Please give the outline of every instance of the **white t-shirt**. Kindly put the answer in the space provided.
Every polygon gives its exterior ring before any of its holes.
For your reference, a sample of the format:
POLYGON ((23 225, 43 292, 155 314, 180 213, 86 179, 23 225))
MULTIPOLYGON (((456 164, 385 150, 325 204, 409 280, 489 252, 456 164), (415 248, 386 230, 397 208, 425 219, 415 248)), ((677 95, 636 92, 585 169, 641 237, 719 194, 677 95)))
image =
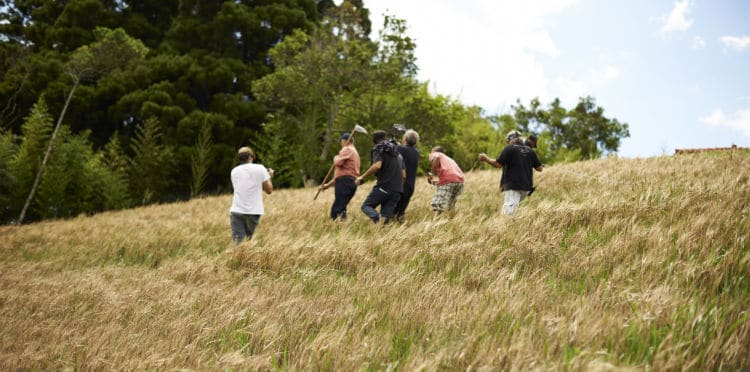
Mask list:
POLYGON ((264 213, 262 194, 263 190, 262 183, 270 179, 270 175, 263 165, 251 163, 246 163, 237 166, 231 170, 231 179, 234 190, 233 199, 230 211, 235 213, 257 215, 263 215, 264 213))

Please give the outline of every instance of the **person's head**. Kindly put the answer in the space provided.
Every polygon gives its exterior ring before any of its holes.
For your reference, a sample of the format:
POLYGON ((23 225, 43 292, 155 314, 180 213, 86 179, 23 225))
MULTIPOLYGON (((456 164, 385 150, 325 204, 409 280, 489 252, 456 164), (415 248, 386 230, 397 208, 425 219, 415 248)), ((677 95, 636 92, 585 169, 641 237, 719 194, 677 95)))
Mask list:
POLYGON ((445 154, 445 150, 444 147, 440 146, 436 146, 432 148, 431 152, 436 152, 445 154))
POLYGON ((412 129, 408 129, 403 136, 402 142, 407 145, 410 146, 415 146, 417 142, 418 142, 420 138, 418 133, 412 129))
POLYGON ((251 163, 253 162, 255 158, 255 154, 253 150, 249 147, 241 147, 238 151, 238 158, 241 164, 242 163, 251 163))
POLYGON ((377 131, 373 132, 373 144, 377 144, 381 142, 387 138, 387 134, 385 131, 381 130, 375 130, 377 131))
POLYGON ((391 135, 393 139, 395 139, 399 138, 406 132, 406 128, 401 124, 396 123, 395 125, 394 123, 391 129, 391 135))
POLYGON ((509 144, 518 143, 521 141, 521 133, 516 130, 512 130, 507 134, 506 139, 509 144))
POLYGON ((537 139, 536 135, 532 134, 530 135, 529 135, 526 141, 526 143, 530 146, 528 147, 536 148, 537 143, 537 139))
POLYGON ((353 143, 354 139, 353 137, 352 139, 351 136, 352 135, 348 132, 346 132, 342 134, 341 138, 341 142, 342 146, 343 146, 349 143, 353 143), (349 141, 350 137, 351 139, 351 142, 350 139, 349 141))

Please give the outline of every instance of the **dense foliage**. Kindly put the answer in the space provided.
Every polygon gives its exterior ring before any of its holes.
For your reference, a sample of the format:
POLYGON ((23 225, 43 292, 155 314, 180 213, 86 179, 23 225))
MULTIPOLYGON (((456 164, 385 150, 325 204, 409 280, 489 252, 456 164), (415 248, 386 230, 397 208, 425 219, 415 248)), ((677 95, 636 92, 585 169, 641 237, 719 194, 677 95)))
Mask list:
MULTIPOLYGON (((540 154, 548 162, 594 157, 617 150, 620 138, 628 136, 627 125, 603 116, 603 110, 588 97, 570 111, 560 108, 557 100, 545 111, 534 100, 528 109, 519 103, 512 114, 487 118, 479 107, 468 107, 448 97, 431 94, 417 78, 416 42, 409 37, 405 21, 387 16, 382 33, 372 37, 368 11, 361 0, 347 0, 336 6, 331 0, 153 0, 17 0, 0 2, 0 130, 0 222, 15 222, 29 194, 28 220, 60 217, 230 191, 228 172, 235 163, 235 149, 248 144, 256 148, 261 162, 277 169, 277 187, 295 187, 320 182, 337 148, 336 136, 358 124, 370 130, 389 128, 398 122, 421 133, 423 154, 436 144, 443 145, 463 168, 473 168, 477 152, 500 153, 507 130, 516 128, 541 135, 540 154), (105 34, 129 48, 117 49, 101 41, 105 34), (38 173, 39 195, 32 192, 38 173), (50 152, 49 164, 43 164, 44 152, 50 152)), ((368 153, 369 137, 357 140, 361 153, 368 153)))

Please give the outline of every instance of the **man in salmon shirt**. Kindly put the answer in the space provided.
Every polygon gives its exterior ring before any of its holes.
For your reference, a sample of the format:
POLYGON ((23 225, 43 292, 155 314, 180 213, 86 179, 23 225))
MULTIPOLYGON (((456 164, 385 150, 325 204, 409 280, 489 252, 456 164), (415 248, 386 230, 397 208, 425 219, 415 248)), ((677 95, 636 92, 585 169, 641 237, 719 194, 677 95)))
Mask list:
POLYGON ((429 158, 431 165, 431 172, 428 178, 428 182, 438 186, 432 200, 431 205, 434 211, 439 214, 445 211, 452 210, 455 205, 458 196, 462 193, 464 186, 464 175, 462 171, 455 161, 445 154, 445 149, 441 146, 436 146, 431 151, 429 158), (437 176, 437 180, 433 180, 433 176, 437 176))
POLYGON ((346 132, 341 136, 341 149, 338 154, 334 158, 334 176, 332 180, 320 186, 321 190, 325 190, 335 184, 335 198, 331 208, 330 217, 335 221, 339 216, 343 222, 347 217, 347 208, 348 204, 353 197, 357 189, 355 181, 359 175, 360 167, 360 158, 357 150, 353 143, 350 133, 346 132))

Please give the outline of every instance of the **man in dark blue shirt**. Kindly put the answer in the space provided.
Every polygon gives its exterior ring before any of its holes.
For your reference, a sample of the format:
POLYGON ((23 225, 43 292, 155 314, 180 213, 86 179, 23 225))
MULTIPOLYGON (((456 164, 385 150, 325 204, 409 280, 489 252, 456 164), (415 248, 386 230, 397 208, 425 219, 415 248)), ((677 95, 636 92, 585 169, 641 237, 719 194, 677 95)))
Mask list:
POLYGON ((409 128, 403 136, 402 144, 398 146, 398 152, 403 158, 406 176, 404 183, 404 191, 396 206, 394 213, 394 217, 398 222, 403 223, 404 219, 405 211, 408 206, 415 189, 416 175, 419 163, 419 152, 415 146, 419 140, 419 134, 415 131, 409 128))

